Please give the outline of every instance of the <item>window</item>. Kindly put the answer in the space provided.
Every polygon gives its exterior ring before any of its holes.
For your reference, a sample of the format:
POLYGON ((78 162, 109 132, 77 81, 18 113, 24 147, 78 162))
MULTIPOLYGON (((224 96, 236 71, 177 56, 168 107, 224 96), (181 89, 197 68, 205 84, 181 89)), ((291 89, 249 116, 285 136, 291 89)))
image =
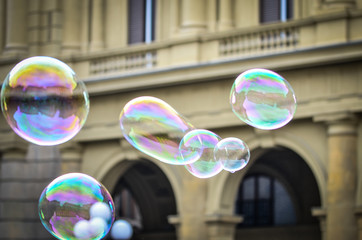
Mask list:
POLYGON ((260 0, 260 22, 263 23, 280 21, 284 22, 288 20, 293 18, 293 0, 260 0))
POLYGON ((268 226, 279 225, 296 224, 296 216, 294 207, 289 194, 283 185, 275 178, 265 175, 252 175, 245 178, 241 184, 236 202, 236 213, 242 215, 244 218, 244 222, 239 226, 244 227, 268 226))
POLYGON ((156 0, 129 0, 128 3, 129 10, 128 23, 128 43, 130 44, 139 43, 143 42, 148 43, 152 42, 155 38, 154 39, 155 31, 155 16, 156 0))

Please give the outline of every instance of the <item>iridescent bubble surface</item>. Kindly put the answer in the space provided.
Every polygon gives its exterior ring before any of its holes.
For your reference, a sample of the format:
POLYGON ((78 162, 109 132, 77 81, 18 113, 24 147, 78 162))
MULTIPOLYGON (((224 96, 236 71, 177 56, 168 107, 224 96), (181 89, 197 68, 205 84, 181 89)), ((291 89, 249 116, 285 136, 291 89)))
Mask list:
POLYGON ((41 56, 26 59, 17 64, 8 74, 3 83, 1 93, 1 107, 4 115, 7 121, 16 134, 28 141, 38 145, 55 145, 63 143, 71 139, 80 131, 86 120, 89 110, 89 97, 85 86, 83 82, 77 81, 76 75, 72 69, 64 63, 54 58, 41 56))
POLYGON ((114 210, 114 204, 111 196, 105 187, 95 179, 85 174, 79 173, 69 173, 61 176, 53 180, 43 191, 40 197, 38 205, 38 211, 40 219, 45 228, 54 236, 62 240, 74 240, 79 238, 83 238, 93 240, 101 239, 107 234, 110 229, 115 217, 114 210), (91 219, 90 212, 90 208, 95 204, 100 202, 106 204, 109 208, 112 216, 107 220, 98 217, 91 219), (104 221, 106 225, 105 228, 96 229, 91 225, 100 221, 104 221))
POLYGON ((127 103, 120 114, 120 124, 123 134, 127 141, 137 149, 161 161, 169 164, 182 165, 188 163, 181 156, 179 150, 179 144, 184 135, 194 127, 185 118, 169 105, 166 102, 154 97, 145 96, 136 98, 127 103))
POLYGON ((277 129, 287 124, 293 118, 296 108, 296 100, 294 92, 291 86, 283 77, 272 71, 264 69, 251 69, 240 74, 236 79, 232 87, 230 95, 230 101, 232 109, 236 116, 246 123, 257 128, 266 130, 277 129))
POLYGON ((214 158, 214 149, 217 144, 221 139, 218 135, 210 131, 202 129, 196 129, 187 133, 184 137, 180 143, 180 150, 185 161, 190 160, 190 158, 193 163, 185 165, 186 169, 193 175, 199 178, 208 178, 216 175, 222 171, 223 167, 220 161, 214 158))
POLYGON ((224 170, 226 170, 233 173, 233 172, 238 171, 242 169, 246 166, 249 161, 250 157, 250 151, 248 147, 245 142, 237 138, 231 137, 229 138, 225 138, 218 142, 214 149, 214 155, 215 159, 218 159, 222 163, 224 170))

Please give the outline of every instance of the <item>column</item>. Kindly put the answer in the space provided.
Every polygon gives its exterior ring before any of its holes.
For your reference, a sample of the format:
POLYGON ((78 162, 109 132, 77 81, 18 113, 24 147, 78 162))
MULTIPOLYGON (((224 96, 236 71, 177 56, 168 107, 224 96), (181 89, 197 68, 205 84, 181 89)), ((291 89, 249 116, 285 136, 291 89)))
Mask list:
POLYGON ((238 223, 242 222, 243 218, 241 216, 229 215, 209 215, 205 217, 205 220, 207 225, 208 233, 208 240, 233 240, 235 236, 235 228, 238 223))
POLYGON ((103 5, 103 0, 94 0, 92 1, 91 12, 91 27, 90 32, 91 30, 90 37, 90 50, 93 51, 99 50, 103 49, 104 45, 104 30, 103 13, 103 9, 104 3, 103 5))
POLYGON ((116 48, 125 47, 127 44, 127 34, 125 34, 127 31, 127 4, 127 0, 107 0, 106 5, 106 12, 105 21, 106 19, 105 28, 105 43, 107 48, 116 48))
POLYGON ((338 240, 342 239, 347 240, 353 240, 357 239, 357 224, 355 214, 355 209, 357 178, 357 135, 356 122, 353 117, 346 114, 345 116, 332 116, 328 122, 328 158, 329 162, 328 171, 327 196, 327 219, 326 223, 327 239, 330 240, 338 240))
POLYGON ((81 15, 79 12, 82 6, 82 2, 77 0, 76 1, 72 0, 63 0, 63 28, 62 37, 63 35, 62 44, 62 54, 69 54, 76 53, 80 51, 80 31, 81 15))
POLYGON ((181 204, 179 208, 180 216, 174 216, 169 218, 169 222, 175 225, 178 233, 177 239, 182 240, 207 240, 207 232, 206 225, 204 221, 203 217, 205 213, 205 207, 207 191, 207 180, 203 179, 199 179, 195 177, 185 170, 182 177, 183 179, 183 184, 181 204))
POLYGON ((61 164, 60 168, 61 174, 64 174, 74 172, 81 172, 81 168, 82 156, 83 149, 81 145, 75 142, 66 142, 59 146, 60 156, 61 160, 61 164))
POLYGON ((232 11, 233 7, 231 3, 231 0, 222 0, 224 1, 219 0, 218 8, 217 11, 219 11, 218 17, 219 15, 218 24, 218 30, 222 31, 231 29, 233 26, 233 15, 232 11))
MULTIPOLYGON (((4 18, 2 17, 0 17, 0 35, 5 36, 5 26, 6 22, 4 18)), ((6 12, 5 3, 7 1, 3 0, 0 0, 0 16, 5 16, 6 12)), ((2 53, 5 42, 3 38, 0 38, 0 54, 2 53)))
POLYGON ((26 53, 27 49, 27 0, 7 0, 6 5, 6 25, 5 48, 3 52, 13 54, 22 53, 26 53))
POLYGON ((34 223, 37 217, 35 211, 31 212, 26 209, 36 209, 37 206, 34 192, 38 189, 32 176, 34 169, 26 160, 27 143, 19 138, 9 133, 8 138, 2 138, 0 150, 1 152, 0 166, 1 171, 0 176, 0 205, 1 209, 0 220, 1 237, 4 239, 25 239, 35 238, 35 227, 34 223))
POLYGON ((196 33, 204 31, 206 28, 206 5, 205 0, 182 0, 181 3, 181 28, 183 33, 196 33))
POLYGON ((327 240, 326 231, 326 209, 322 208, 313 208, 312 211, 312 216, 317 217, 319 221, 321 232, 322 240, 327 240))

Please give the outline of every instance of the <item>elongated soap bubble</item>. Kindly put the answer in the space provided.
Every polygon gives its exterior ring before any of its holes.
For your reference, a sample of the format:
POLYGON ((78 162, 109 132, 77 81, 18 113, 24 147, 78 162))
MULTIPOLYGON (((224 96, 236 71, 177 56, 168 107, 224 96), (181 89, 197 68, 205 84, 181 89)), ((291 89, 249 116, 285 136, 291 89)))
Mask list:
POLYGON ((226 138, 218 142, 214 149, 214 155, 215 159, 218 159, 222 163, 224 170, 226 170, 233 173, 242 169, 248 164, 250 157, 250 151, 248 147, 245 142, 237 138, 232 137, 226 138))
POLYGON ((183 159, 180 154, 179 147, 180 141, 187 132, 193 129, 191 123, 164 101, 154 97, 145 96, 136 98, 127 103, 120 114, 120 126, 126 140, 137 149, 161 161, 169 164, 180 165, 188 163, 188 161, 183 159))
POLYGON ((71 240, 82 239, 97 240, 102 238, 108 233, 115 218, 114 209, 114 204, 111 196, 105 187, 95 179, 85 174, 79 173, 70 173, 61 176, 53 180, 43 191, 40 197, 38 205, 38 211, 40 219, 44 227, 55 237, 62 240, 71 240), (90 210, 93 205, 98 203, 102 203, 106 204, 111 212, 111 217, 107 220, 98 217, 91 218, 90 210), (94 225, 99 225, 100 227, 95 228, 94 225))
POLYGON ((222 171, 223 167, 220 161, 214 158, 214 149, 217 144, 221 139, 218 135, 208 130, 200 129, 196 129, 187 133, 182 140, 179 147, 183 157, 186 161, 192 159, 193 163, 185 165, 186 169, 194 176, 200 178, 209 178, 216 175, 222 171))
POLYGON ((246 123, 257 128, 266 130, 277 129, 287 124, 293 118, 296 108, 296 100, 294 92, 291 86, 283 77, 272 71, 264 69, 251 69, 240 74, 236 79, 232 87, 230 95, 230 101, 232 109, 236 116, 246 123))
POLYGON ((26 59, 17 64, 9 73, 3 83, 1 91, 1 105, 2 111, 8 123, 16 134, 28 141, 38 145, 55 145, 63 143, 71 139, 80 131, 86 120, 89 110, 89 97, 85 86, 83 82, 77 80, 76 74, 68 65, 54 58, 43 56, 38 56, 26 59))

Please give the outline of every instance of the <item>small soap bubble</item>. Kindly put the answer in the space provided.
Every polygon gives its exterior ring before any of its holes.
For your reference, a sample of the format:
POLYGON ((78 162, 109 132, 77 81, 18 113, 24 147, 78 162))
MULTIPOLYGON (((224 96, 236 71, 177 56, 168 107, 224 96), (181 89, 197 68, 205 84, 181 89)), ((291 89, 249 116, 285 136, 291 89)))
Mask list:
POLYGON ((251 69, 240 74, 236 79, 232 87, 230 97, 230 101, 232 109, 236 116, 246 123, 254 127, 265 130, 277 129, 284 126, 293 118, 296 108, 296 100, 294 92, 290 84, 282 77, 276 73, 265 69, 251 69))
POLYGON ((98 202, 94 204, 93 204, 90 209, 90 217, 93 218, 101 218, 107 221, 112 217, 112 214, 111 209, 110 209, 108 204, 103 202, 98 202))
POLYGON ((250 157, 250 151, 248 147, 245 142, 237 138, 232 137, 226 138, 218 142, 214 149, 214 158, 220 160, 223 166, 224 170, 226 170, 233 173, 242 169, 248 164, 250 157))
POLYGON ((168 164, 181 165, 188 163, 181 156, 179 150, 179 144, 184 135, 194 127, 180 114, 164 101, 154 97, 145 96, 136 98, 127 103, 120 114, 120 126, 126 140, 137 149, 146 154, 168 164))
POLYGON ((89 221, 89 232, 91 237, 104 236, 109 229, 108 228, 106 220, 100 217, 94 217, 96 218, 91 218, 89 221))
POLYGON ((183 157, 186 161, 192 159, 193 163, 185 165, 186 169, 193 175, 199 178, 209 178, 216 175, 222 171, 223 167, 220 161, 214 158, 214 148, 221 139, 218 135, 210 131, 202 129, 196 129, 187 133, 181 141, 179 147, 183 157))
POLYGON ((39 145, 55 145, 63 143, 71 139, 80 131, 86 120, 89 110, 89 97, 85 86, 83 82, 77 80, 76 74, 68 65, 54 58, 43 56, 38 56, 26 59, 17 64, 8 74, 3 83, 1 91, 1 105, 2 111, 8 123, 17 135, 32 143, 39 145))
POLYGON ((43 191, 40 197, 38 205, 38 211, 40 219, 43 225, 52 235, 61 240, 66 239, 74 240, 83 238, 91 240, 97 240, 102 238, 107 234, 110 229, 115 217, 114 208, 114 204, 111 196, 105 187, 95 179, 85 174, 79 173, 70 173, 61 176, 53 180, 43 191), (97 235, 90 227, 92 220, 97 218, 91 219, 90 212, 90 207, 99 202, 108 205, 111 212, 111 218, 105 221, 106 227, 104 231, 99 231, 97 235))
POLYGON ((89 222, 90 221, 84 220, 79 220, 74 226, 74 236, 79 239, 87 239, 91 237, 91 234, 89 230, 90 229, 89 222))
POLYGON ((113 225, 110 233, 112 238, 118 240, 126 240, 131 238, 133 233, 132 225, 125 220, 116 220, 113 225))

